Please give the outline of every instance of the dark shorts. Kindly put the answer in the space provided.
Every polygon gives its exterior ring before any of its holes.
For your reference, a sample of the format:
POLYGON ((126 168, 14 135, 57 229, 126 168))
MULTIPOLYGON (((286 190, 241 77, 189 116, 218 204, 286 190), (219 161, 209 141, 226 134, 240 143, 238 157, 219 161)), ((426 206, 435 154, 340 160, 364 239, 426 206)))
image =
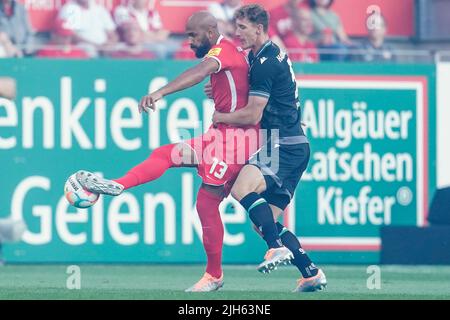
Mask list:
POLYGON ((257 166, 263 174, 266 184, 266 190, 261 195, 267 202, 283 210, 287 207, 291 200, 302 175, 306 169, 310 158, 310 150, 309 143, 302 143, 300 144, 284 144, 271 146, 270 144, 264 146, 259 152, 255 154, 249 159, 248 163, 257 166))

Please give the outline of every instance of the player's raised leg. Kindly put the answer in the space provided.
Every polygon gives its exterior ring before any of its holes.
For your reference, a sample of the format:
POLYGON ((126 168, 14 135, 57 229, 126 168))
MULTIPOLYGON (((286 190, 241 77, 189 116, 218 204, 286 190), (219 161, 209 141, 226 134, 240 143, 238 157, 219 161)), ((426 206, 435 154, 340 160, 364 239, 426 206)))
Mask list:
POLYGON ((81 170, 76 173, 76 178, 83 188, 89 191, 94 193, 115 196, 119 195, 124 191, 124 186, 118 183, 113 180, 106 179, 99 176, 89 171, 81 170))
POLYGON ((202 225, 203 237, 203 244, 207 257, 207 262, 206 271, 202 278, 195 284, 186 290, 186 292, 204 292, 215 291, 219 289, 223 286, 222 254, 224 230, 219 211, 219 206, 224 196, 223 187, 216 187, 203 184, 198 193, 196 207, 202 225))
POLYGON ((112 180, 103 178, 88 171, 82 170, 77 172, 76 177, 80 184, 89 191, 92 192, 114 196, 121 194, 124 190, 155 180, 162 176, 166 170, 172 167, 187 166, 196 166, 196 161, 195 152, 187 145, 180 143, 178 144, 171 144, 162 146, 154 150, 146 160, 134 167, 126 174, 122 177, 112 180))

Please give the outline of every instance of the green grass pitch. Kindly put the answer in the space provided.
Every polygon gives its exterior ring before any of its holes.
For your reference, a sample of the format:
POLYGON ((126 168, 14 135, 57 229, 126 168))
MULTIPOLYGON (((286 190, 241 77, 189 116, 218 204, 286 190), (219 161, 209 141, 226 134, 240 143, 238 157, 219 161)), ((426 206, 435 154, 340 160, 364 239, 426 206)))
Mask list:
POLYGON ((186 293, 182 291, 198 280, 203 273, 204 267, 197 265, 81 265, 81 290, 67 290, 66 281, 69 276, 66 272, 68 265, 7 265, 0 268, 0 299, 165 299, 169 300, 178 299, 189 300, 202 299, 270 300, 279 299, 283 300, 294 299, 450 299, 450 266, 381 266, 381 289, 367 289, 367 280, 370 275, 367 271, 367 266, 342 266, 328 265, 322 266, 328 278, 328 288, 323 292, 301 294, 291 293, 298 275, 293 266, 283 267, 268 275, 258 273, 253 266, 239 266, 229 265, 225 266, 225 285, 221 291, 210 293, 186 293))

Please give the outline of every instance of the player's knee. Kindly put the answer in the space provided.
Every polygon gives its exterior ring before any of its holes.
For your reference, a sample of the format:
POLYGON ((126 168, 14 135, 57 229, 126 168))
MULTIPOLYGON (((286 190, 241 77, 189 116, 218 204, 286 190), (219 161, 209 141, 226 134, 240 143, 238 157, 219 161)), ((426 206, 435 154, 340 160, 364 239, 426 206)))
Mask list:
POLYGON ((196 158, 195 152, 192 148, 187 145, 183 143, 179 143, 176 147, 176 155, 180 157, 183 165, 191 166, 196 165, 198 165, 198 162, 196 158))
POLYGON ((164 145, 157 148, 150 154, 150 157, 157 158, 170 158, 172 155, 172 151, 175 146, 174 144, 167 144, 169 145, 164 145))
POLYGON ((232 188, 230 194, 231 192, 232 197, 239 201, 240 201, 247 195, 253 191, 252 189, 245 185, 235 184, 232 188))
MULTIPOLYGON (((169 145, 164 145, 157 148, 150 154, 149 158, 162 160, 170 164, 170 166, 180 166, 184 164, 185 164, 185 158, 184 160, 183 150, 181 146, 177 144, 167 144, 169 145)), ((190 163, 186 163, 187 165, 190 163)))
POLYGON ((234 185, 230 191, 231 196, 235 199, 239 201, 241 200, 240 196, 240 192, 239 191, 237 187, 236 189, 236 185, 235 187, 234 185))
POLYGON ((247 195, 254 192, 258 193, 258 194, 262 193, 265 189, 265 185, 264 180, 260 182, 256 180, 250 181, 244 181, 240 180, 235 183, 232 188, 230 192, 233 197, 237 200, 239 201, 247 195))

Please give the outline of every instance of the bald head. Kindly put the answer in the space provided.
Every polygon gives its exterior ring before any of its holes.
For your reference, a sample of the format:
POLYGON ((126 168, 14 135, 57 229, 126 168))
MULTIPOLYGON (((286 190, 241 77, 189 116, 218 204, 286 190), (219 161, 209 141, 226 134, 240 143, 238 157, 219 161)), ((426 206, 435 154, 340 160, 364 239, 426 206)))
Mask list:
POLYGON ((206 11, 201 11, 193 14, 188 20, 187 24, 186 29, 200 29, 206 31, 210 29, 215 29, 217 32, 218 26, 218 24, 216 19, 213 15, 206 11))
POLYGON ((193 14, 188 20, 186 27, 186 33, 188 37, 191 49, 193 50, 198 58, 202 58, 209 51, 212 46, 216 44, 220 35, 218 29, 218 24, 216 18, 208 12, 204 11, 200 11, 193 14))

